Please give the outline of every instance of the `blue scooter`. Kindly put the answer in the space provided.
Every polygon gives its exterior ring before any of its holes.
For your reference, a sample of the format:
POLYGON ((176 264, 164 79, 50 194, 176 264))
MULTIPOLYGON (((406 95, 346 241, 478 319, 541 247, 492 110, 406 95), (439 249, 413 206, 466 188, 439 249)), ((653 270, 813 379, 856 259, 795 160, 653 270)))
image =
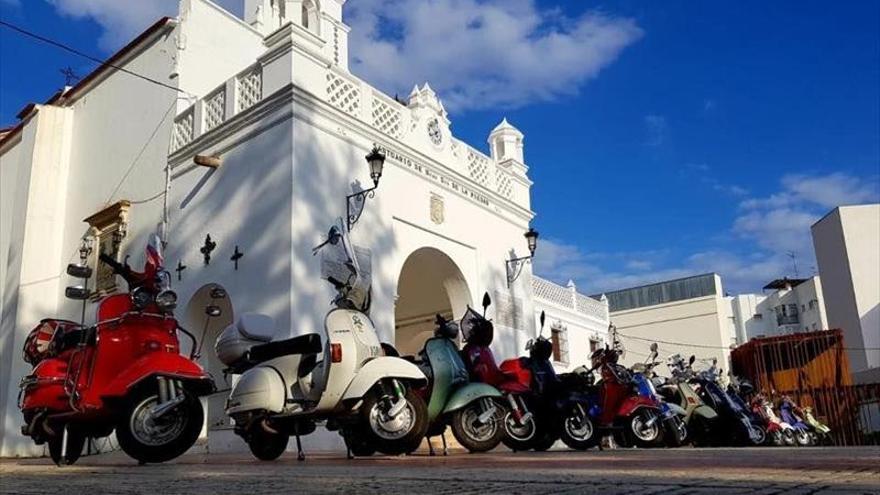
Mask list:
POLYGON ((658 357, 658 347, 656 343, 651 343, 651 353, 644 363, 638 363, 632 367, 634 381, 638 390, 639 395, 652 399, 659 403, 664 431, 663 439, 665 444, 670 447, 679 447, 687 442, 688 432, 686 421, 687 411, 677 404, 668 402, 657 391, 656 387, 665 385, 667 380, 656 375, 653 368, 660 363, 654 360, 658 357))

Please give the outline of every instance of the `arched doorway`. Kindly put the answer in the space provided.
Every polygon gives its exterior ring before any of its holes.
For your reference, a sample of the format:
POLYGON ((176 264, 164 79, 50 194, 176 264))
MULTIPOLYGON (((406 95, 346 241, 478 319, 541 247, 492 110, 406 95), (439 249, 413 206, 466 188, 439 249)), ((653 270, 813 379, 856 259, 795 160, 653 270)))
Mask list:
POLYGON ((217 358, 214 348, 217 338, 223 330, 234 322, 234 315, 231 299, 223 287, 217 284, 207 284, 196 291, 187 305, 184 314, 184 327, 196 337, 199 344, 199 363, 213 378, 218 392, 208 396, 205 406, 206 425, 209 430, 213 429, 232 428, 231 422, 225 413, 225 404, 232 377, 224 376, 225 365, 217 358))
POLYGON ((420 351, 425 341, 433 335, 435 315, 439 313, 448 319, 459 319, 471 302, 471 295, 461 270, 447 255, 438 249, 425 247, 414 251, 405 261, 398 280, 395 308, 395 346, 403 355, 414 355, 420 351))

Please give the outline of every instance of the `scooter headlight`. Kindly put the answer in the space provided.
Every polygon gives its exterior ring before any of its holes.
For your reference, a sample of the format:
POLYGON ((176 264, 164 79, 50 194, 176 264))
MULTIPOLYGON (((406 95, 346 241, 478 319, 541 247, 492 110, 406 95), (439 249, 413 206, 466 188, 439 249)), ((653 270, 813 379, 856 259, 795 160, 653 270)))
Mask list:
POLYGON ((160 310, 167 312, 169 312, 175 309, 177 305, 178 300, 177 295, 174 291, 170 290, 164 290, 157 295, 155 301, 160 310))
POLYGON ((137 310, 143 310, 151 301, 152 296, 150 292, 143 288, 138 288, 131 292, 131 300, 133 307, 137 310))

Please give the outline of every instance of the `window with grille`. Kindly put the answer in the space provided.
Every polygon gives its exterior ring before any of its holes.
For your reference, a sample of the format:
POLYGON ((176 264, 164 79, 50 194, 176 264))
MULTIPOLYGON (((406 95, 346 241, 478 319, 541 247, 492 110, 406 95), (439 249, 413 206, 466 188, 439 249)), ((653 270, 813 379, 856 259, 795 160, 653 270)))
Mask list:
POLYGON ((565 327, 560 325, 556 325, 551 328, 551 339, 553 354, 553 361, 560 363, 568 363, 568 352, 567 331, 565 327))

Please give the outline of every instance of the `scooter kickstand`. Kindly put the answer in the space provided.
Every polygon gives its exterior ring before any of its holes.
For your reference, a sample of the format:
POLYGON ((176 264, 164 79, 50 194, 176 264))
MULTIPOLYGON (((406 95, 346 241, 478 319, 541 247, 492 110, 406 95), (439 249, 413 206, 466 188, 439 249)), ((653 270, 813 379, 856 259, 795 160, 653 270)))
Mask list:
POLYGON ((305 460, 305 456, 302 448, 300 436, 297 433, 296 437, 296 441, 298 453, 297 458, 298 461, 303 461, 305 460))
POLYGON ((447 444, 445 436, 445 431, 441 436, 442 443, 443 447, 443 456, 447 456, 448 455, 447 444))
POLYGON ((426 440, 429 446, 429 456, 435 456, 436 454, 433 447, 432 440, 431 442, 431 437, 426 437, 426 440))

